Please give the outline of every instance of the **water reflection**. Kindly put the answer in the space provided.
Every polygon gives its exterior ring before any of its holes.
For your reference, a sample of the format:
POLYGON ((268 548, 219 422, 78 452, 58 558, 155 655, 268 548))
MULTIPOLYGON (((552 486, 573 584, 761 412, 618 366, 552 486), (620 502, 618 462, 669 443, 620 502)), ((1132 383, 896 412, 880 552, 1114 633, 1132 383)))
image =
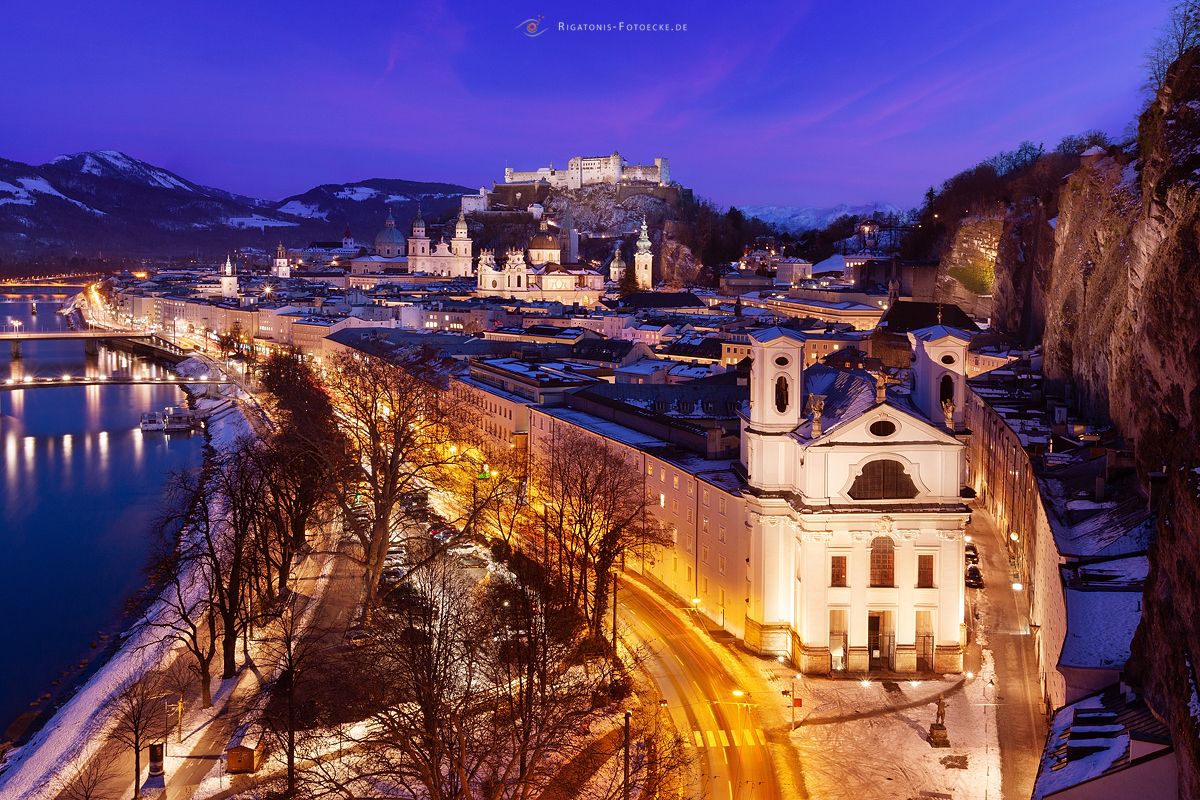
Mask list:
MULTIPOLYGON (((50 680, 91 652, 89 644, 100 630, 114 631, 127 597, 144 582, 142 569, 151 546, 152 519, 159 513, 163 486, 170 472, 199 464, 203 438, 143 434, 138 428, 140 413, 182 403, 182 393, 173 386, 102 385, 0 390, 0 549, 9 568, 0 584, 0 607, 21 611, 0 616, 0 641, 36 643, 37 647, 0 647, 0 729, 28 706, 28 701, 49 688, 50 680)), ((139 360, 105 348, 87 358, 79 341, 25 343, 20 360, 11 360, 9 347, 0 347, 0 375, 21 382, 28 378, 71 376, 114 377, 139 366, 139 360)), ((0 312, 0 318, 23 315, 28 329, 62 329, 67 325, 50 302, 40 303, 37 317, 28 316, 28 304, 9 303, 0 312)), ((162 370, 141 366, 148 375, 162 370)))

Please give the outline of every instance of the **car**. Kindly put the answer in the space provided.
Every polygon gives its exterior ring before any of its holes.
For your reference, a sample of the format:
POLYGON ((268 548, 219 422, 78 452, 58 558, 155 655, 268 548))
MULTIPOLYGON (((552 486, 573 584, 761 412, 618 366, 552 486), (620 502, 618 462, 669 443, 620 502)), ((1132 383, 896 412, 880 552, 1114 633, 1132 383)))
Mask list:
POLYGON ((967 551, 964 554, 964 560, 969 565, 979 565, 980 561, 978 553, 967 551))
POLYGON ((972 542, 965 543, 964 549, 966 553, 978 559, 979 555, 978 548, 976 544, 972 542))
POLYGON ((965 583, 968 588, 983 588, 984 584, 982 574, 980 568, 976 565, 970 565, 966 568, 965 575, 965 583))

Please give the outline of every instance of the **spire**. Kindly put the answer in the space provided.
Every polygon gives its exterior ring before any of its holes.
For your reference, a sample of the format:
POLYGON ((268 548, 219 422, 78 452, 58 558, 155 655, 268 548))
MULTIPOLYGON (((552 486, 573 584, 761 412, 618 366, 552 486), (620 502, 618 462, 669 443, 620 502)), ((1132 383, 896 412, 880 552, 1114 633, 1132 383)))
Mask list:
POLYGON ((385 228, 395 228, 395 220, 392 211, 391 207, 389 205, 387 216, 385 220, 385 228))
POLYGON ((942 324, 942 304, 938 302, 937 307, 937 324, 942 324))
POLYGON ((644 214, 643 219, 641 224, 640 233, 637 243, 637 252, 642 253, 649 253, 651 250, 651 241, 649 237, 647 221, 644 214))

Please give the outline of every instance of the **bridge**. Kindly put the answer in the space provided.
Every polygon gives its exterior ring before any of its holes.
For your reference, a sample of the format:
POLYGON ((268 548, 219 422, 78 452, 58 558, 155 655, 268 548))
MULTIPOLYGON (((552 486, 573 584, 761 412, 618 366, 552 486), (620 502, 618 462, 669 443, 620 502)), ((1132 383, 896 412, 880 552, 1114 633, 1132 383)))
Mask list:
POLYGON ((161 377, 140 378, 99 376, 71 376, 65 375, 58 377, 45 377, 27 376, 20 378, 7 378, 0 385, 0 391, 17 391, 36 388, 77 386, 121 385, 224 385, 234 383, 233 379, 195 378, 185 378, 173 375, 161 377))
POLYGON ((38 331, 10 331, 0 332, 0 341, 7 341, 11 343, 13 360, 21 358, 20 346, 22 342, 77 340, 84 341, 86 350, 90 350, 101 341, 138 341, 157 350, 176 356, 186 355, 186 351, 174 344, 152 332, 135 330, 113 330, 95 329, 90 330, 38 331))

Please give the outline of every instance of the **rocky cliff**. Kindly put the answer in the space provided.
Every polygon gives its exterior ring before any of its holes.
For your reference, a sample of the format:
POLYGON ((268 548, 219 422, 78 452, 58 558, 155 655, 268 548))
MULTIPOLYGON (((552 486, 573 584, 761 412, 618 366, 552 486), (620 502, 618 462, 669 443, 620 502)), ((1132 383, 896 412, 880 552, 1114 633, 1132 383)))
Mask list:
POLYGON ((1147 485, 1154 485, 1161 522, 1129 674, 1142 686, 1154 710, 1170 725, 1181 768, 1181 797, 1200 798, 1200 704, 1196 692, 1196 666, 1200 659, 1200 409, 1200 51, 1189 52, 1175 64, 1163 89, 1141 117, 1136 151, 1088 151, 1053 199, 1026 197, 1011 201, 1004 220, 996 266, 997 327, 1030 339, 1043 328, 1046 376, 1069 386, 1080 411, 1113 422, 1134 445, 1140 474, 1147 485), (1047 219, 1047 206, 1057 206, 1057 217, 1047 219))

